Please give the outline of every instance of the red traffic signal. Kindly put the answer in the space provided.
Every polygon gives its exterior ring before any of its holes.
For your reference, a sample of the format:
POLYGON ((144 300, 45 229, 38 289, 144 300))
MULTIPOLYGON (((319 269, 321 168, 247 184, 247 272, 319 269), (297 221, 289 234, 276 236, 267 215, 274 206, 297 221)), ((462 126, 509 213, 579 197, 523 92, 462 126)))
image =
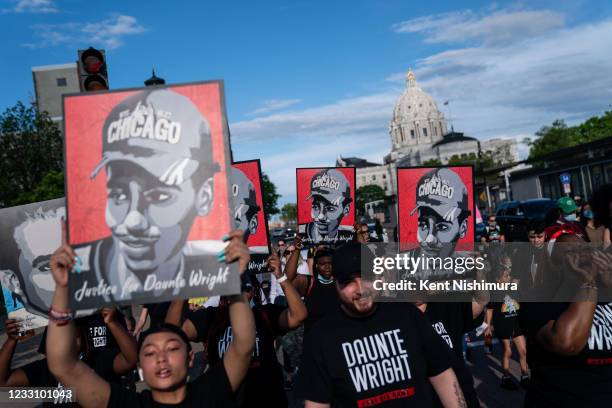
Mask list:
POLYGON ((108 77, 104 50, 99 50, 92 47, 85 50, 79 50, 78 53, 79 57, 78 61, 80 81, 82 91, 92 91, 105 90, 109 89, 108 82, 108 77))

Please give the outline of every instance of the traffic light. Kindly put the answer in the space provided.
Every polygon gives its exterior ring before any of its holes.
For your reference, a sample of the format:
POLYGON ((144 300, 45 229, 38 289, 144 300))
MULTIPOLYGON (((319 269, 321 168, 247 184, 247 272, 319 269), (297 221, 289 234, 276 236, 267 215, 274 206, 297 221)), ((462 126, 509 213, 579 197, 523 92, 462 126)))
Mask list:
POLYGON ((109 89, 106 59, 104 50, 100 50, 90 47, 85 50, 78 50, 78 66, 80 81, 80 85, 81 91, 85 92, 90 91, 107 90, 109 89))

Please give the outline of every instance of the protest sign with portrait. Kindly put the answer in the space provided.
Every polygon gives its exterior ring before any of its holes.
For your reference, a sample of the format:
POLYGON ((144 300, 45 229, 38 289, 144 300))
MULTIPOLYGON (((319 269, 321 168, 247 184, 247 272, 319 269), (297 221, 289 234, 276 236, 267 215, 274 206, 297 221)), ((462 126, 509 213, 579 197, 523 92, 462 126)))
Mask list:
POLYGON ((222 81, 196 83, 64 96, 65 155, 68 240, 79 256, 69 279, 71 307, 75 310, 112 304, 154 303, 172 299, 238 293, 240 288, 237 266, 220 263, 217 257, 225 245, 221 238, 233 228, 230 217, 231 202, 229 192, 230 166, 228 132, 222 81))
POLYGON ((46 318, 55 288, 55 284, 50 271, 49 264, 51 255, 61 244, 61 221, 65 214, 65 200, 61 198, 2 209, 0 213, 0 238, 4 248, 0 253, 0 281, 9 318, 21 320, 23 329, 27 330, 46 325, 46 318))
POLYGON ((471 166, 451 166, 447 167, 417 167, 397 169, 398 201, 398 232, 401 251, 417 251, 412 254, 442 261, 456 256, 459 251, 470 251, 474 249, 475 215, 473 193, 473 170, 471 166))
POLYGON ((233 162, 232 167, 232 184, 230 189, 232 204, 231 214, 234 228, 245 231, 245 239, 251 255, 251 259, 246 273, 255 274, 268 272, 266 266, 266 260, 270 253, 270 245, 267 222, 267 217, 264 209, 260 160, 233 162))
POLYGON ((336 168, 296 168, 297 192, 297 214, 298 230, 302 237, 303 243, 307 245, 320 244, 337 244, 349 242, 353 239, 353 227, 355 220, 355 168, 347 167, 340 167, 336 168))

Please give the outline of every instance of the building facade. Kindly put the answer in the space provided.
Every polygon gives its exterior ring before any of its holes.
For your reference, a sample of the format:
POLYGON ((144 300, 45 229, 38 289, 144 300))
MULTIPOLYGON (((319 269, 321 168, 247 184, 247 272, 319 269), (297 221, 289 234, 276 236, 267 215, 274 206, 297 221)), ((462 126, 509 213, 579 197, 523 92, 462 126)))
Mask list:
POLYGON ((336 166, 356 166, 357 188, 366 185, 379 185, 389 197, 397 194, 396 167, 420 166, 431 160, 446 164, 455 156, 466 159, 472 154, 478 155, 478 152, 492 156, 494 161, 502 164, 515 162, 519 160, 516 141, 497 138, 481 141, 454 131, 448 132, 446 120, 435 100, 418 85, 415 74, 409 69, 406 78, 406 88, 395 105, 389 127, 389 134, 391 141, 391 151, 383 159, 383 164, 372 163, 358 158, 345 158, 338 156, 336 166))
POLYGON ((62 95, 70 93, 76 93, 80 91, 79 78, 76 62, 67 64, 32 67, 33 80, 37 106, 39 111, 47 111, 54 122, 61 122, 63 116, 62 95))
POLYGON ((513 171, 509 178, 513 200, 524 200, 532 198, 551 198, 555 199, 567 194, 564 190, 560 175, 565 174, 569 175, 570 181, 570 196, 578 195, 588 200, 595 191, 604 184, 612 183, 612 136, 573 147, 560 150, 535 163, 521 170, 513 171))

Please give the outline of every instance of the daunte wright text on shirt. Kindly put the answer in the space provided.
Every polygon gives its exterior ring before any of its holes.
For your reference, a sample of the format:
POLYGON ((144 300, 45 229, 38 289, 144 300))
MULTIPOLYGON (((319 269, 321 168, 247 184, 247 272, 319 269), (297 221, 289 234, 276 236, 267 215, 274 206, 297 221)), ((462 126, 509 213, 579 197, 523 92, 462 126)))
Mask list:
POLYGON ((366 391, 394 383, 411 379, 411 372, 408 361, 408 354, 403 345, 404 341, 400 336, 400 329, 395 329, 371 335, 348 342, 342 343, 342 348, 352 381, 357 392, 366 391))

